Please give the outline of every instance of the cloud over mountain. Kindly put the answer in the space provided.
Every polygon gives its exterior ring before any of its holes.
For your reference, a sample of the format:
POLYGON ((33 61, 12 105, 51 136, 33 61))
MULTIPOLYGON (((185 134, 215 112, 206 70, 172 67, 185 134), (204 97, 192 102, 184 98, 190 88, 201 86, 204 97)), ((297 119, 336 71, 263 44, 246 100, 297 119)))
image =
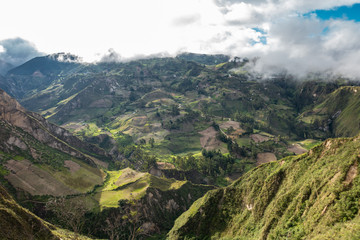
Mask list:
MULTIPOLYGON (((66 0, 52 4, 45 0, 37 0, 35 4, 24 0, 12 1, 6 0, 8 9, 15 9, 21 1, 23 8, 33 10, 17 12, 4 11, 0 18, 0 22, 9 22, 2 27, 2 38, 12 38, 15 28, 17 34, 37 44, 40 50, 48 53, 61 52, 70 52, 83 57, 85 61, 103 60, 108 61, 129 59, 142 55, 148 55, 165 52, 171 55, 181 52, 218 53, 244 57, 260 57, 257 68, 264 71, 274 70, 274 65, 280 66, 289 71, 296 73, 310 71, 323 71, 329 69, 348 76, 360 76, 357 71, 352 69, 360 50, 357 42, 360 25, 359 21, 351 21, 346 18, 322 18, 316 14, 316 10, 329 10, 360 3, 360 0, 334 0, 320 1, 306 0, 302 1, 294 0, 177 0, 170 1, 160 0, 145 0, 123 1, 110 0, 103 3, 83 0, 74 1, 66 0), (62 16, 65 11, 68 16, 77 16, 76 18, 68 17, 54 17, 54 12, 62 16), (114 49, 110 53, 103 55, 109 49, 114 49), (86 11, 82 11, 84 5, 88 6, 86 11), (36 9, 37 4, 42 7, 36 9)), ((10 41, 4 40, 0 42, 0 57, 9 59, 10 64, 37 54, 37 50, 31 43, 15 38, 10 41), (13 45, 17 44, 17 50, 12 53, 13 45)))
POLYGON ((31 59, 32 58, 42 55, 36 48, 34 44, 28 41, 18 37, 18 38, 5 39, 0 41, 0 60, 9 63, 14 66, 20 65, 21 64, 31 59))

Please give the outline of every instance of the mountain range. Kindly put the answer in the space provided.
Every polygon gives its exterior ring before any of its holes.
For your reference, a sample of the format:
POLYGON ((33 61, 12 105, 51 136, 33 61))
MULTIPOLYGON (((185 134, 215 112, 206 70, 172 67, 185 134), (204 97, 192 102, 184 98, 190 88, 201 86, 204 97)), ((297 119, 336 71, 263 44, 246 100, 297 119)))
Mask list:
MULTIPOLYGON (((188 53, 172 58, 153 58, 122 62, 83 63, 75 55, 59 53, 33 59, 17 67, 8 70, 4 77, 0 76, 0 146, 0 183, 19 203, 47 221, 73 231, 90 237, 115 239, 119 237, 163 239, 316 239, 338 238, 356 239, 359 226, 357 137, 360 132, 359 115, 360 88, 358 82, 340 77, 325 78, 317 74, 309 74, 303 79, 284 73, 268 76, 251 70, 252 60, 218 55, 207 55, 188 53), (77 225, 66 222, 57 210, 61 204, 64 209, 78 202, 82 203, 84 210, 77 225)), ((45 227, 48 235, 55 227, 44 222, 45 227)), ((28 228, 19 220, 15 226, 28 228)), ((77 212, 69 207, 68 212, 77 212)))

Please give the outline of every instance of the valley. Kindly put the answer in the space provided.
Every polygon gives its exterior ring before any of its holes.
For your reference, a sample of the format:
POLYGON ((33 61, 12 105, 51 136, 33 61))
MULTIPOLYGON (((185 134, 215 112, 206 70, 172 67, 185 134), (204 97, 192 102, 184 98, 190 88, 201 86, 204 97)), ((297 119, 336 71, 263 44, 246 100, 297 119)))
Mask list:
MULTIPOLYGON (((355 235, 358 228, 358 166, 359 102, 360 87, 357 81, 341 78, 323 79, 310 74, 301 80, 287 73, 265 76, 248 68, 251 60, 220 55, 180 54, 176 57, 152 58, 123 62, 81 63, 75 55, 60 53, 35 58, 8 71, 4 77, 0 77, 0 158, 0 183, 20 204, 38 216, 55 225, 75 232, 69 233, 40 220, 39 224, 50 234, 54 231, 64 231, 70 239, 79 234, 93 238, 110 239, 117 237, 133 239, 281 239, 300 239, 306 237, 321 239, 331 236, 355 235), (67 221, 68 216, 59 213, 59 209, 78 216, 78 222, 67 221), (78 203, 80 211, 73 210, 78 203)), ((19 220, 15 226, 28 228, 19 220)))

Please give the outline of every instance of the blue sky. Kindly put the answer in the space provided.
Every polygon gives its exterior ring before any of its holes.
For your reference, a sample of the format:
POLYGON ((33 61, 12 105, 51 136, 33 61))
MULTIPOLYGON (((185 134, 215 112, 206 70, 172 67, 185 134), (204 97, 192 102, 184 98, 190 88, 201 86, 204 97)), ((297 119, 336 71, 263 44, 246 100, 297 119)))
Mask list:
POLYGON ((360 4, 354 4, 351 6, 345 6, 337 7, 333 9, 329 10, 317 10, 312 13, 315 13, 320 19, 324 20, 335 19, 352 20, 358 22, 360 22, 360 4))

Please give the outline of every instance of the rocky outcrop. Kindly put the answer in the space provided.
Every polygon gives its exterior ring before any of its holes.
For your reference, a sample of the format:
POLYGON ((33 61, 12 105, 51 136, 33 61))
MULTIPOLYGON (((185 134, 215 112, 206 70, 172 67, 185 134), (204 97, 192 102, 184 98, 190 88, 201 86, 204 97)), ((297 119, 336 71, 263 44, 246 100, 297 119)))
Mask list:
MULTIPOLYGON (((91 165, 101 165, 106 167, 106 163, 98 160, 93 156, 101 158, 108 161, 111 157, 102 149, 99 148, 94 145, 84 142, 79 139, 66 130, 51 123, 37 113, 29 112, 20 105, 16 100, 11 97, 4 91, 0 89, 0 120, 29 134, 42 143, 59 150, 70 155, 84 160, 91 165)), ((13 136, 9 136, 6 142, 11 145, 14 145, 22 149, 26 149, 27 147, 21 140, 13 136)))

